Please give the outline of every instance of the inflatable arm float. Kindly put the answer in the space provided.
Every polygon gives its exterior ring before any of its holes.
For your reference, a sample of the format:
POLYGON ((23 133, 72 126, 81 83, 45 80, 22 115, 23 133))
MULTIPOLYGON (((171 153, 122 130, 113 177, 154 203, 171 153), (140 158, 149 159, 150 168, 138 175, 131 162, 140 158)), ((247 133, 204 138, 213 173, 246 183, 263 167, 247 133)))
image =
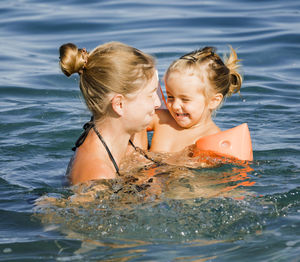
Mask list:
POLYGON ((211 135, 200 138, 196 143, 195 150, 193 156, 199 156, 201 153, 201 151, 212 151, 217 154, 236 158, 240 160, 253 161, 253 155, 251 139, 249 130, 248 125, 245 123, 230 129, 211 135))

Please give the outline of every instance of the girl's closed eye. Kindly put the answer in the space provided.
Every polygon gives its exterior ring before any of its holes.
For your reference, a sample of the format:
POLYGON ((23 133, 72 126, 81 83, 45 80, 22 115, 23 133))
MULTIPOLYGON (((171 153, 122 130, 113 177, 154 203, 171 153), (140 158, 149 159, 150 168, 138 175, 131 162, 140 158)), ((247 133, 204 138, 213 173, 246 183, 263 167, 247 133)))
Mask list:
POLYGON ((185 102, 190 102, 192 100, 188 98, 182 98, 182 101, 185 102))

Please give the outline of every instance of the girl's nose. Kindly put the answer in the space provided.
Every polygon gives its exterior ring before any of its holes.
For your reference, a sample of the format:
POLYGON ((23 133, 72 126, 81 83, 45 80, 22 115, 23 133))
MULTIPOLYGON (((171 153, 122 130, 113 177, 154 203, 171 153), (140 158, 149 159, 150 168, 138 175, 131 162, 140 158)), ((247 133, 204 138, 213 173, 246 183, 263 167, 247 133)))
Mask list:
POLYGON ((172 103, 172 109, 175 110, 180 109, 180 104, 178 100, 179 99, 174 99, 174 101, 172 103))

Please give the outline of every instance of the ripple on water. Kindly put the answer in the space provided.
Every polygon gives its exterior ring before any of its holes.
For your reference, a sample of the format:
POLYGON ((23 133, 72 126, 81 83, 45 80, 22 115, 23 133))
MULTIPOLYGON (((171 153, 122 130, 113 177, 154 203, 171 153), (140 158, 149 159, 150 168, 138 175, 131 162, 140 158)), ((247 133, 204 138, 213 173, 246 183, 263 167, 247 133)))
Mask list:
MULTIPOLYGON (((185 198, 178 198, 180 194, 173 195, 165 192, 157 199, 149 197, 146 192, 131 184, 109 183, 105 181, 88 187, 79 187, 80 191, 68 198, 61 196, 41 199, 36 208, 36 215, 45 224, 58 224, 60 229, 79 233, 94 239, 113 237, 117 235, 121 238, 146 241, 176 241, 202 239, 232 240, 243 239, 248 235, 257 234, 262 231, 269 221, 286 213, 290 208, 295 207, 299 204, 299 188, 286 193, 261 197, 245 193, 247 186, 242 189, 242 183, 239 189, 240 193, 215 197, 188 197, 184 194, 185 198), (174 196, 178 199, 170 199, 174 196)), ((220 182, 222 186, 233 191, 237 189, 234 185, 233 180, 229 182, 220 182)), ((214 190, 220 190, 220 186, 216 180, 213 185, 214 190)), ((185 184, 180 186, 192 190, 185 180, 185 184)), ((177 184, 177 189, 171 188, 172 192, 181 192, 177 184)))

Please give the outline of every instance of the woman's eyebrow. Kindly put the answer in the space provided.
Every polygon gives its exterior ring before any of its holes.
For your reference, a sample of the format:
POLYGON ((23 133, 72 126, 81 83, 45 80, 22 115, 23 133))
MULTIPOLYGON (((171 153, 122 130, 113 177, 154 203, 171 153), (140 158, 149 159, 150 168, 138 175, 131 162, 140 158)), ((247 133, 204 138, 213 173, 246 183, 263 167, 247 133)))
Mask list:
POLYGON ((158 87, 153 88, 150 92, 151 93, 156 92, 158 89, 158 87))

